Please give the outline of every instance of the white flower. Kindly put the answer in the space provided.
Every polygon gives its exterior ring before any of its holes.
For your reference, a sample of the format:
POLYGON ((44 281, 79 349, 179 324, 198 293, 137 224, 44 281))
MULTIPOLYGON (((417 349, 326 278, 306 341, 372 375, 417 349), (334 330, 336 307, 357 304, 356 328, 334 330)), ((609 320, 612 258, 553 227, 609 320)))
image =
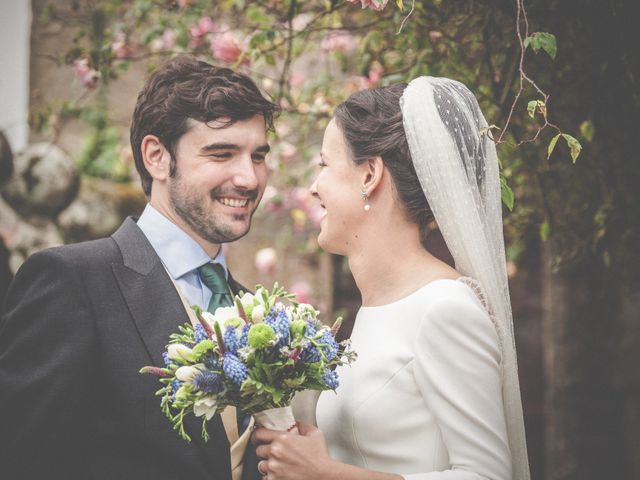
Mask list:
POLYGON ((189 362, 194 361, 193 350, 182 344, 170 344, 167 349, 167 353, 170 359, 178 361, 184 361, 189 362))
POLYGON ((217 323, 220 325, 221 329, 224 329, 225 322, 230 319, 236 319, 241 320, 237 308, 234 306, 230 306, 226 307, 218 307, 214 313, 212 314, 208 312, 203 312, 203 318, 213 327, 217 323))
POLYGON ((216 396, 210 395, 195 401, 193 407, 193 412, 196 417, 205 416, 209 421, 216 412, 217 402, 216 396))
POLYGON ((314 319, 316 319, 319 312, 312 305, 305 303, 299 303, 296 311, 297 315, 303 318, 307 315, 311 316, 314 319))
POLYGON ((254 295, 248 292, 246 294, 245 292, 241 298, 241 301, 242 305, 253 305, 254 299, 254 295))
POLYGON ((265 309, 263 305, 256 305, 253 309, 251 315, 252 321, 255 323, 262 322, 264 318, 265 314, 265 309))
POLYGON ((195 375, 199 373, 201 368, 204 368, 204 364, 198 364, 193 366, 183 366, 178 368, 175 373, 176 378, 181 381, 186 382, 191 382, 195 375))

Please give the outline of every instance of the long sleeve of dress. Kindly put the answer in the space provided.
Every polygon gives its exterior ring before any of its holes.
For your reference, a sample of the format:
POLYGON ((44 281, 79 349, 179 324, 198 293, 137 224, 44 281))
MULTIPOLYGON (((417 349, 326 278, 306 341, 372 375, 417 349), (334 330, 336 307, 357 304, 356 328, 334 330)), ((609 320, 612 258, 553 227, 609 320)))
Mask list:
POLYGON ((500 345, 495 327, 486 311, 470 298, 456 296, 451 298, 441 298, 431 303, 416 337, 414 374, 415 380, 428 408, 432 411, 447 449, 451 468, 445 471, 405 475, 406 480, 511 480, 511 462, 505 423, 501 387, 500 345))

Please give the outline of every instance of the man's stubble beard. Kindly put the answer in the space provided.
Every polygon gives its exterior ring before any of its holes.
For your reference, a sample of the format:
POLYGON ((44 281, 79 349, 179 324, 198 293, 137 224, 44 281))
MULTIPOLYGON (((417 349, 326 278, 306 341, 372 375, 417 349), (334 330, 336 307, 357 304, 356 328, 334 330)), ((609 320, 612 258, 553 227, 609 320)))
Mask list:
MULTIPOLYGON (((198 192, 188 193, 189 189, 184 186, 180 175, 177 171, 175 176, 169 186, 169 200, 173 209, 180 219, 184 222, 201 238, 212 244, 220 244, 234 241, 246 235, 249 231, 254 210, 245 215, 239 215, 234 218, 238 221, 244 221, 247 216, 249 217, 246 227, 242 232, 235 232, 232 227, 220 223, 212 210, 207 212, 205 205, 206 201, 205 194, 198 192)), ((217 202, 214 198, 214 192, 209 192, 209 198, 210 202, 217 202)), ((254 200, 257 195, 250 195, 254 200)))

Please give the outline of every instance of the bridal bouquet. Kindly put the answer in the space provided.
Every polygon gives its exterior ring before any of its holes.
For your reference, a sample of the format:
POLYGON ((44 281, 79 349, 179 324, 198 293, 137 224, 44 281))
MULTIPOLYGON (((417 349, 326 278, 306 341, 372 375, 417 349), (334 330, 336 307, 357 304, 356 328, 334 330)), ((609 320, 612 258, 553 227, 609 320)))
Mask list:
POLYGON ((341 324, 340 317, 330 329, 317 318, 319 313, 312 305, 294 302, 294 297, 276 283, 271 292, 258 284, 255 295, 248 293, 235 297, 235 306, 218 308, 213 314, 194 307, 199 323, 194 326, 188 323, 179 327, 179 332, 171 334, 164 357, 165 367, 144 367, 139 372, 158 376, 163 386, 155 393, 161 397, 161 408, 184 440, 191 441, 183 426, 184 416, 190 413, 203 418, 202 437, 206 442, 209 438, 206 427, 207 421, 230 405, 255 416, 257 423, 277 428, 277 424, 267 425, 268 419, 284 416, 289 425, 295 425, 289 405, 295 393, 304 390, 335 390, 338 386, 338 375, 332 367, 351 363, 356 356, 348 341, 336 342, 335 335, 341 324))

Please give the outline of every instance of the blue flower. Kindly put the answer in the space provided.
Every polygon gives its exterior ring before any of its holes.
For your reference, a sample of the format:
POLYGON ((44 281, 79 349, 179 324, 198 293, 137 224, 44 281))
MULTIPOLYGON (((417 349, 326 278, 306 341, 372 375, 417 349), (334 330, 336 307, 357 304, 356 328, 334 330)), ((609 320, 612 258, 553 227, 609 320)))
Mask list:
POLYGON ((321 354, 317 347, 309 341, 302 351, 301 357, 302 361, 308 363, 312 363, 321 362, 322 358, 321 354))
POLYGON ((236 328, 232 326, 228 326, 225 331, 223 335, 224 344, 229 351, 235 355, 236 355, 239 347, 239 343, 236 328))
POLYGON ((328 330, 319 338, 318 343, 322 344, 322 348, 326 357, 327 361, 333 360, 336 356, 338 352, 338 345, 333 336, 329 330, 328 330))
POLYGON ((174 379, 171 383, 171 400, 173 401, 175 398, 175 394, 182 384, 183 383, 176 379, 174 379))
POLYGON ((281 347, 287 345, 290 340, 290 323, 286 312, 283 308, 279 310, 271 310, 265 319, 264 323, 272 327, 276 333, 278 337, 277 347, 281 347))
POLYGON ((162 353, 162 356, 165 366, 168 367, 170 366, 172 362, 168 355, 168 354, 166 351, 162 353))
POLYGON ((194 339, 196 344, 204 340, 205 340, 209 339, 202 325, 201 324, 197 324, 194 328, 194 339))
POLYGON ((241 385, 248 376, 248 370, 247 368, 238 357, 230 352, 226 352, 224 355, 223 364, 223 370, 227 377, 237 385, 241 385))
POLYGON ((202 361, 207 369, 214 370, 220 370, 221 366, 219 360, 213 354, 209 353, 207 354, 206 354, 202 361))
POLYGON ((328 388, 332 390, 336 390, 337 389, 339 385, 339 381, 337 372, 335 370, 333 371, 326 369, 323 375, 323 380, 325 384, 328 388))
POLYGON ((218 393, 223 390, 224 386, 222 376, 213 372, 204 370, 197 374, 193 379, 193 383, 196 388, 201 391, 208 394, 214 393, 218 393))
POLYGON ((242 333, 238 341, 238 348, 243 348, 247 346, 248 344, 248 333, 250 329, 250 325, 249 324, 245 324, 242 329, 242 333))
POLYGON ((307 327, 305 331, 305 336, 310 337, 316 336, 315 335, 317 331, 315 325, 313 321, 307 321, 307 327))

